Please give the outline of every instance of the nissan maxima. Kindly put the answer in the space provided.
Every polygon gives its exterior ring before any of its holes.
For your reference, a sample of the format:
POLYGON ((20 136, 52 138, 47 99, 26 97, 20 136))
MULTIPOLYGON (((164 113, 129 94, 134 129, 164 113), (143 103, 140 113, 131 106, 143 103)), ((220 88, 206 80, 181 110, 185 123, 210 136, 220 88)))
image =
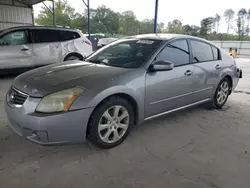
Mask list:
POLYGON ((5 107, 8 119, 8 125, 19 135, 33 142, 44 145, 83 142, 87 139, 100 148, 111 148, 123 142, 128 135, 132 126, 147 120, 196 105, 206 103, 215 108, 222 108, 242 76, 242 71, 237 67, 234 59, 226 52, 210 42, 196 37, 171 34, 151 34, 147 35, 139 35, 117 40, 98 50, 82 61, 74 61, 58 63, 27 72, 17 77, 14 81, 6 96, 6 102, 5 107))

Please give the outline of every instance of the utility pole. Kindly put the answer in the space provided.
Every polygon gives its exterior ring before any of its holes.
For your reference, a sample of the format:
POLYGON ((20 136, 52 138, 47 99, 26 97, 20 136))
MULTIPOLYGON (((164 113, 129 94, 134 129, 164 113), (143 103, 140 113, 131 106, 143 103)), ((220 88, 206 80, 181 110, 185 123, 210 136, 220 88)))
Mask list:
POLYGON ((88 30, 89 40, 90 38, 90 5, 89 1, 91 0, 87 0, 87 3, 88 7, 87 5, 88 11, 88 30))
POLYGON ((87 0, 87 4, 85 1, 86 0, 82 0, 82 1, 85 5, 87 7, 88 21, 88 31, 89 39, 90 41, 90 35, 91 37, 90 30, 90 0, 87 0))
POLYGON ((155 5, 155 11, 154 24, 154 33, 157 33, 157 24, 158 10, 158 0, 156 0, 155 5))
POLYGON ((52 9, 53 15, 53 24, 56 28, 56 21, 55 8, 55 4, 54 0, 52 0, 52 7, 53 11, 52 9))

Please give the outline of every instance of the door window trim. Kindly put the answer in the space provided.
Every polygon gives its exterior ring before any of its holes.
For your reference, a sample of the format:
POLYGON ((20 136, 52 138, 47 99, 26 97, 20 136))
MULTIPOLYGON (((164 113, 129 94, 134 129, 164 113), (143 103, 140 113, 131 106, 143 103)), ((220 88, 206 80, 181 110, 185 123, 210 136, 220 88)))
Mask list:
POLYGON ((218 48, 212 44, 211 44, 208 42, 198 39, 188 38, 187 41, 188 39, 188 44, 191 50, 190 51, 191 55, 190 53, 191 61, 190 59, 191 64, 198 64, 207 62, 220 61, 222 60, 221 56, 221 52, 219 48, 218 48), (192 61, 193 59, 193 50, 191 45, 191 41, 197 41, 203 43, 204 43, 210 46, 212 52, 213 58, 213 60, 202 61, 198 62, 194 62, 192 61), (218 50, 219 54, 218 54, 220 59, 219 60, 215 60, 214 57, 214 53, 212 47, 214 47, 218 50))
POLYGON ((221 61, 222 59, 221 52, 219 48, 211 44, 211 46, 213 54, 214 60, 212 61, 221 61), (218 59, 216 60, 214 56, 214 53, 213 48, 215 48, 218 52, 218 59))
POLYGON ((22 31, 26 31, 27 35, 27 41, 29 41, 25 44, 18 44, 4 45, 0 45, 1 46, 16 46, 25 45, 32 44, 33 43, 31 39, 31 35, 30 30, 29 28, 25 29, 18 29, 9 31, 1 35, 0 38, 1 38, 11 33, 22 31))

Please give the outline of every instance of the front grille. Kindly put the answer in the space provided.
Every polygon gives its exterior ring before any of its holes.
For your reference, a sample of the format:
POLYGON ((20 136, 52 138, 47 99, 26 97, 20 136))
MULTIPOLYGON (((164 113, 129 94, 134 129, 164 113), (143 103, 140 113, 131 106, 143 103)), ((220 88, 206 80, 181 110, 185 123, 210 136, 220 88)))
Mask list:
POLYGON ((26 100, 28 96, 28 95, 25 94, 13 88, 11 88, 9 92, 9 98, 8 96, 9 102, 10 104, 17 105, 23 105, 23 104, 26 100))

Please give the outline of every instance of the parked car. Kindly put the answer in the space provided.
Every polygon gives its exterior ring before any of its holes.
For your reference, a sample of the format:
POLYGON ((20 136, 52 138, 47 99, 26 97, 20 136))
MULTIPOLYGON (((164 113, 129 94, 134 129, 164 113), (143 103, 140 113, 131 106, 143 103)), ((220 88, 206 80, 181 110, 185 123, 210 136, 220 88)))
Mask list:
POLYGON ((225 51, 205 40, 191 36, 167 34, 152 34, 135 36, 119 40, 108 45, 90 55, 85 61, 75 61, 59 64, 50 65, 27 72, 17 77, 7 94, 5 107, 10 127, 18 134, 34 142, 41 144, 69 143, 82 142, 87 138, 101 148, 110 148, 116 146, 124 141, 133 125, 163 115, 203 103, 207 103, 215 108, 222 108, 242 76, 241 70, 237 68, 234 60, 225 51))
POLYGON ((4 30, 0 32, 0 73, 6 73, 6 70, 15 69, 22 69, 30 67, 36 67, 50 64, 70 60, 77 59, 82 60, 92 52, 92 45, 90 41, 83 35, 81 31, 72 29, 47 27, 28 26, 26 27, 19 27, 11 28, 4 30))
POLYGON ((105 46, 110 43, 116 40, 119 40, 116 38, 103 38, 99 39, 99 40, 97 44, 97 49, 99 49, 103 47, 104 46, 105 46))

